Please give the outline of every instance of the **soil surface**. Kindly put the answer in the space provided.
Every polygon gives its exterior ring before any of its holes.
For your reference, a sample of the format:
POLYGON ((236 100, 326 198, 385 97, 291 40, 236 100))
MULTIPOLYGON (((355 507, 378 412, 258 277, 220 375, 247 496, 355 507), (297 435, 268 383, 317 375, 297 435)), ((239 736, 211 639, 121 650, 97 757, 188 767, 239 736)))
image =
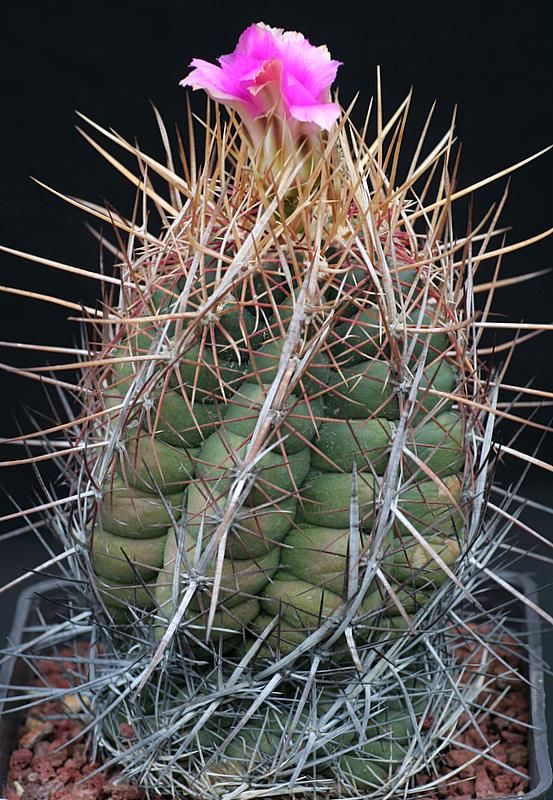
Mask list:
MULTIPOLYGON (((530 720, 528 684, 513 671, 524 672, 519 647, 513 639, 503 635, 500 646, 494 644, 495 657, 485 665, 487 687, 475 701, 492 709, 478 716, 478 730, 466 714, 461 717, 454 742, 445 754, 442 775, 454 770, 459 770, 455 776, 448 779, 416 800, 479 800, 483 798, 499 798, 523 795, 529 791, 528 768, 528 725, 530 720), (475 758, 475 752, 488 751, 487 757, 482 756, 475 758)), ((482 647, 473 639, 461 639, 456 647, 457 660, 469 669, 478 670, 483 654, 482 647)), ((435 783, 437 777, 421 774, 417 781, 419 786, 435 783)), ((478 633, 485 636, 490 630, 480 625, 478 633)))
MULTIPOLYGON (((88 750, 86 738, 77 738, 85 725, 77 716, 83 711, 78 694, 66 695, 63 701, 51 701, 43 703, 34 708, 18 731, 17 747, 11 755, 6 796, 7 800, 143 800, 144 793, 135 786, 125 783, 115 783, 117 774, 103 772, 94 774, 100 765, 91 760, 88 750)), ((69 688, 75 680, 68 675, 74 672, 74 663, 70 661, 44 659, 38 662, 37 669, 50 686, 58 688, 69 688)), ((70 659, 76 652, 72 649, 60 649, 59 655, 70 659)))
MULTIPOLYGON (((493 699, 493 710, 481 715, 478 720, 479 730, 464 716, 461 720, 454 742, 445 753, 442 766, 442 782, 436 785, 440 776, 420 774, 418 778, 421 794, 416 796, 417 800, 475 800, 524 795, 528 790, 528 770, 527 725, 529 721, 529 694, 527 684, 510 670, 522 667, 514 642, 504 637, 496 658, 486 666, 486 675, 492 678, 479 699, 483 702, 493 699), (475 751, 480 751, 485 747, 489 748, 487 757, 475 756, 475 751), (457 770, 456 775, 443 778, 453 770, 457 770)), ((46 702, 32 709, 18 732, 17 747, 11 755, 6 800, 143 800, 144 793, 134 785, 117 782, 118 775, 113 772, 96 772, 100 765, 91 761, 85 739, 76 738, 84 726, 79 716, 81 702, 77 694, 71 694, 64 701, 46 702)), ((70 661, 45 659, 37 664, 39 672, 52 687, 70 687, 68 675, 74 667, 70 661)), ((481 662, 481 649, 472 641, 461 641, 457 648, 459 660, 476 668, 481 662)), ((67 649, 60 652, 61 657, 70 658, 75 651, 67 649)), ((120 734, 132 736, 134 731, 125 731, 124 723, 120 734)))

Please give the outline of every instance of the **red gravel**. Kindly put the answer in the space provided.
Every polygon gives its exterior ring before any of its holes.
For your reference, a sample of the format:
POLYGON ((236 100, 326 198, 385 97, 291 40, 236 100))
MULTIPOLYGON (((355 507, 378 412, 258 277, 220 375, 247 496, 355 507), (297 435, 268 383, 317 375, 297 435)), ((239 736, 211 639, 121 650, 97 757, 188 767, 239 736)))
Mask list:
MULTIPOLYGON (((79 740, 68 744, 83 728, 82 720, 70 718, 68 712, 79 710, 80 702, 77 695, 71 695, 62 702, 45 702, 33 709, 19 730, 17 747, 11 755, 8 775, 7 800, 143 800, 144 793, 135 786, 123 783, 114 784, 115 774, 103 772, 88 778, 85 782, 80 783, 100 766, 91 761, 87 753, 87 742, 79 740)), ((45 659, 38 663, 38 670, 52 687, 67 689, 70 685, 67 672, 72 670, 72 663, 45 659)), ((74 651, 66 649, 59 654, 69 658, 74 655, 74 651)))
MULTIPOLYGON (((493 677, 493 683, 476 699, 482 704, 491 699, 496 699, 492 712, 481 714, 478 720, 481 733, 473 726, 468 724, 467 714, 461 717, 454 742, 445 756, 442 775, 447 774, 447 769, 463 768, 454 778, 447 779, 437 788, 417 800, 475 800, 523 795, 529 790, 528 767, 527 729, 524 725, 529 723, 529 693, 527 684, 513 673, 510 668, 521 671, 522 665, 515 640, 502 636, 502 648, 494 647, 498 657, 486 665, 486 674, 493 677), (474 757, 474 750, 492 746, 489 754, 469 763, 474 757), (510 771, 505 765, 513 768, 522 775, 510 771), (503 691, 504 695, 497 703, 497 698, 503 691)), ((455 645, 455 652, 459 662, 478 670, 483 651, 476 641, 465 639, 455 645)), ((421 774, 417 781, 420 787, 436 779, 421 774)), ((478 632, 483 636, 490 631, 481 627, 478 632)))
MULTIPOLYGON (((72 695, 64 702, 46 702, 33 709, 19 730, 17 747, 11 755, 6 800, 144 800, 144 793, 134 785, 114 782, 116 773, 103 772, 83 780, 100 766, 89 761, 86 741, 68 742, 82 730, 83 722, 66 714, 79 709, 78 695, 72 695)), ((418 796, 418 800, 475 800, 523 795, 528 789, 528 779, 507 770, 503 764, 507 764, 526 776, 528 772, 527 732, 524 724, 529 722, 528 693, 526 684, 516 679, 498 659, 486 668, 488 673, 495 676, 493 685, 485 691, 497 694, 505 689, 505 695, 495 706, 493 712, 484 714, 479 719, 479 726, 488 743, 493 745, 490 755, 469 763, 474 757, 474 750, 482 747, 482 737, 474 727, 466 726, 467 719, 462 717, 454 743, 446 753, 442 767, 442 775, 455 768, 462 768, 454 778, 447 779, 438 787, 418 796), (503 717, 510 717, 522 724, 508 721, 503 717)), ((69 687, 66 670, 71 670, 72 664, 45 660, 39 664, 39 672, 55 687, 69 687)), ((473 642, 464 642, 455 649, 461 661, 477 664, 481 654, 473 642)), ((500 654, 511 667, 520 667, 520 660, 514 651, 514 642, 505 640, 505 647, 500 654)), ((436 776, 420 774, 417 781, 420 788, 436 780, 436 776)), ((132 726, 123 723, 120 734, 127 739, 135 736, 132 726)), ((73 654, 67 649, 62 655, 69 657, 73 654)))

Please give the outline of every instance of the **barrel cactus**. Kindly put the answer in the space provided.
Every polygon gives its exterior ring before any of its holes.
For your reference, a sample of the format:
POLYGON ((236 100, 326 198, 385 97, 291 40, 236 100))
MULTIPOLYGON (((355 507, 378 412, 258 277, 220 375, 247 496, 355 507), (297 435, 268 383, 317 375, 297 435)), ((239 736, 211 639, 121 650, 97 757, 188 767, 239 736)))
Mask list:
POLYGON ((166 166, 89 120, 93 131, 139 159, 136 177, 110 154, 109 158, 138 188, 145 217, 131 220, 90 207, 117 229, 117 277, 100 276, 105 292, 100 309, 89 309, 84 324, 91 333, 79 388, 82 414, 66 428, 75 453, 66 472, 72 503, 56 507, 54 523, 68 547, 67 574, 80 579, 102 645, 89 687, 96 739, 111 762, 148 789, 190 797, 254 798, 263 796, 386 797, 416 793, 415 776, 426 769, 431 775, 464 715, 476 717, 490 645, 479 668, 457 663, 451 641, 475 616, 501 626, 474 599, 505 532, 486 512, 498 384, 481 363, 473 272, 480 260, 502 254, 488 251, 493 229, 454 235, 450 210, 457 194, 450 173, 452 132, 426 153, 421 139, 405 177, 399 177, 398 162, 408 103, 384 125, 379 104, 374 142, 359 134, 329 94, 339 63, 302 37, 258 24, 243 33, 235 53, 221 58, 219 67, 197 59, 184 83, 227 106, 229 120, 217 105, 205 132, 205 165, 176 170, 169 149, 166 166), (120 722, 131 723, 135 738, 121 741, 120 722))

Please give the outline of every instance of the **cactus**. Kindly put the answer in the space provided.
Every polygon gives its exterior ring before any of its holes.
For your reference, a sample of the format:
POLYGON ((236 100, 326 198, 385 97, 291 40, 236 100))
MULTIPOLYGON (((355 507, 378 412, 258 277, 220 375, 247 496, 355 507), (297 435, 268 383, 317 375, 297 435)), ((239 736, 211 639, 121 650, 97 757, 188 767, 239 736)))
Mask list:
MULTIPOLYGON (((503 254, 488 249, 497 221, 483 234, 479 226, 462 239, 452 233, 452 202, 470 190, 455 191, 449 171, 453 150, 451 131, 426 156, 422 139, 407 175, 400 179, 396 168, 409 103, 404 102, 386 126, 378 114, 376 140, 367 143, 328 95, 338 64, 301 37, 258 25, 245 32, 237 51, 278 53, 285 78, 277 104, 264 107, 276 79, 261 69, 247 98, 228 89, 241 61, 230 55, 220 68, 196 60, 186 84, 204 89, 231 109, 228 123, 217 105, 206 132, 206 164, 177 171, 168 149, 166 166, 89 120, 92 131, 139 159, 140 174, 130 178, 162 223, 156 227, 88 207, 129 239, 118 260, 116 276, 97 275, 105 291, 99 308, 85 310, 89 345, 80 363, 80 416, 64 425, 72 455, 64 466, 70 504, 52 504, 52 520, 66 546, 65 575, 79 578, 106 659, 84 687, 96 719, 91 728, 106 758, 147 789, 194 797, 316 796, 384 798, 414 788, 419 771, 433 770, 464 713, 474 720, 494 637, 484 650, 482 670, 456 664, 451 638, 474 619, 503 621, 478 607, 477 595, 510 527, 486 508, 498 404, 499 377, 487 371, 478 350, 483 318, 476 313, 475 270, 481 260, 503 254), (294 52, 305 54, 319 81, 302 107, 293 96, 294 52), (122 744, 116 730, 121 719, 131 722, 137 739, 122 744), (153 184, 151 175, 166 181, 165 195, 153 184)), ((129 176, 115 156, 109 160, 129 176)))

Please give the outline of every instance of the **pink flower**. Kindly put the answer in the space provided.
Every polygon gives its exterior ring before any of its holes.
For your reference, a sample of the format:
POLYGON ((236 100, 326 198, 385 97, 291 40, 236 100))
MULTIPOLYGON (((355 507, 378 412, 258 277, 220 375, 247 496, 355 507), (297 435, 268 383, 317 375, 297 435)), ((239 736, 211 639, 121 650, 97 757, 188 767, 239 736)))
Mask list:
POLYGON ((206 90, 211 97, 237 111, 245 125, 255 146, 262 148, 266 157, 279 151, 283 158, 293 145, 298 149, 306 138, 312 140, 322 129, 329 130, 340 115, 339 105, 330 101, 330 88, 341 62, 332 59, 326 46, 314 46, 300 33, 269 27, 261 22, 250 26, 243 32, 233 53, 218 58, 219 66, 201 59, 194 59, 191 63, 192 71, 180 84, 206 90))

